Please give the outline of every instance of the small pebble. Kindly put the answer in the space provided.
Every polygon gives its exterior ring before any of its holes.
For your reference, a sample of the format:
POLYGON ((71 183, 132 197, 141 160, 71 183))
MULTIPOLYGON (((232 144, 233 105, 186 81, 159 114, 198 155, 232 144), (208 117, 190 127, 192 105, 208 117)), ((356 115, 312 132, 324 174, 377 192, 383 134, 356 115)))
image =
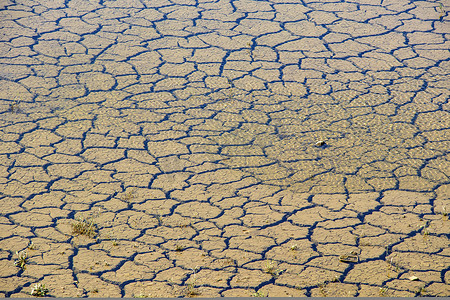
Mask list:
POLYGON ((325 145, 326 144, 325 141, 320 140, 316 142, 315 145, 317 147, 321 147, 325 145))

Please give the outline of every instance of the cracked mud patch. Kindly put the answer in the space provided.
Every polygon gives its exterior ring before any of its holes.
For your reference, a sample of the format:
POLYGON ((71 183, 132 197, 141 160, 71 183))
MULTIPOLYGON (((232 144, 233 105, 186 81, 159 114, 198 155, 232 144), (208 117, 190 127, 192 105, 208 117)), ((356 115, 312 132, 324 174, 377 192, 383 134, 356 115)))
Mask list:
POLYGON ((0 6, 0 79, 0 297, 28 297, 35 284, 42 284, 40 292, 55 297, 103 297, 394 296, 449 296, 450 133, 448 7, 435 1, 351 1, 286 3, 265 1, 182 2, 178 1, 9 1, 0 6))

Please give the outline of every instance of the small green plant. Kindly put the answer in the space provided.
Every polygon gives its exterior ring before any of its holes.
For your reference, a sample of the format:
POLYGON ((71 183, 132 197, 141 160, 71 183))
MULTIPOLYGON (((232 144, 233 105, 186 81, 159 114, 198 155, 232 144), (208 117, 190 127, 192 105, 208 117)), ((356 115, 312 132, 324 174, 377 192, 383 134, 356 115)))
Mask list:
POLYGON ((33 242, 34 241, 29 241, 29 243, 27 247, 29 250, 35 250, 36 248, 36 247, 33 242))
POLYGON ((17 254, 18 258, 15 262, 14 265, 22 269, 23 270, 25 270, 27 261, 28 261, 28 256, 27 252, 23 250, 23 251, 18 252, 17 250, 16 252, 16 256, 17 254))
POLYGON ((400 264, 394 261, 394 260, 393 256, 389 261, 385 261, 387 262, 387 268, 386 273, 387 271, 387 277, 391 278, 391 271, 393 271, 397 274, 394 274, 394 276, 398 276, 398 274, 400 271, 400 264))
POLYGON ((133 295, 134 298, 147 298, 147 296, 143 293, 142 292, 136 295, 133 295))
POLYGON ((193 278, 191 282, 187 284, 186 291, 186 296, 189 297, 197 296, 201 294, 199 290, 196 287, 196 273, 198 269, 197 265, 196 267, 192 269, 193 273, 193 278))
POLYGON ((186 296, 191 297, 200 295, 200 294, 199 290, 195 287, 195 283, 189 283, 187 286, 186 292, 186 296))
POLYGON ((38 283, 34 285, 31 290, 31 295, 37 297, 42 297, 46 296, 49 291, 45 286, 44 284, 38 283))
POLYGON ((426 223, 420 226, 419 225, 419 229, 423 229, 421 231, 422 236, 423 234, 424 239, 425 239, 429 236, 429 232, 430 233, 428 228, 429 224, 429 221, 426 222, 426 223))
POLYGON ((251 294, 251 297, 267 297, 267 295, 264 291, 260 290, 251 294))
POLYGON ((85 235, 91 238, 95 237, 97 235, 96 230, 96 225, 93 220, 91 217, 91 219, 77 218, 72 224, 72 234, 77 235, 85 235))
POLYGON ((442 21, 444 16, 445 16, 445 12, 446 14, 444 7, 442 3, 439 3, 439 10, 440 14, 439 18, 441 22, 442 21))
POLYGON ((418 295, 423 296, 427 294, 427 291, 424 285, 423 287, 421 287, 417 290, 417 294, 420 294, 418 295))
POLYGON ((158 226, 159 224, 160 226, 164 223, 163 222, 162 218, 160 214, 158 214, 155 216, 158 222, 158 226))
POLYGON ((443 206, 442 209, 442 219, 444 220, 448 220, 448 213, 445 206, 443 206))
POLYGON ((386 286, 382 286, 384 287, 380 288, 379 293, 380 297, 386 297, 388 296, 388 292, 389 288, 386 286))
POLYGON ((297 251, 299 248, 297 244, 293 244, 295 245, 291 245, 290 250, 292 253, 294 258, 297 259, 297 251))
POLYGON ((175 251, 180 252, 181 252, 185 249, 184 248, 182 245, 178 244, 176 244, 175 249, 175 251))
POLYGON ((267 261, 265 267, 264 272, 269 274, 276 278, 277 277, 283 272, 279 269, 277 267, 275 263, 276 262, 271 261, 267 261))

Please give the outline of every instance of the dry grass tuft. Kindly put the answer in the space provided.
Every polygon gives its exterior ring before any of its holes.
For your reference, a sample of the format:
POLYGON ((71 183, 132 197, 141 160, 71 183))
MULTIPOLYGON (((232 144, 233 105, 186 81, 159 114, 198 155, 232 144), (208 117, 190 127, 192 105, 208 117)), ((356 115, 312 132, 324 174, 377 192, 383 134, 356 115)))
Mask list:
POLYGON ((97 234, 96 230, 97 228, 92 218, 88 219, 82 218, 77 218, 72 224, 72 234, 77 235, 85 235, 91 238, 95 237, 97 234))

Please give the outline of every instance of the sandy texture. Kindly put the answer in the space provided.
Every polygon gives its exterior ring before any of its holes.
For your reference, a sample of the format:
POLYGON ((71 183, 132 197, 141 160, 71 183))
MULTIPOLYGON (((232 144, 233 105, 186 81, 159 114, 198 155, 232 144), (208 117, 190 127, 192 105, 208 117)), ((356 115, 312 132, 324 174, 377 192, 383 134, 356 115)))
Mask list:
POLYGON ((69 0, 3 0, 0 7, 0 297, 27 297, 36 283, 45 284, 49 295, 59 297, 377 296, 450 296, 449 220, 450 202, 450 95, 449 8, 435 1, 281 1, 69 0))

